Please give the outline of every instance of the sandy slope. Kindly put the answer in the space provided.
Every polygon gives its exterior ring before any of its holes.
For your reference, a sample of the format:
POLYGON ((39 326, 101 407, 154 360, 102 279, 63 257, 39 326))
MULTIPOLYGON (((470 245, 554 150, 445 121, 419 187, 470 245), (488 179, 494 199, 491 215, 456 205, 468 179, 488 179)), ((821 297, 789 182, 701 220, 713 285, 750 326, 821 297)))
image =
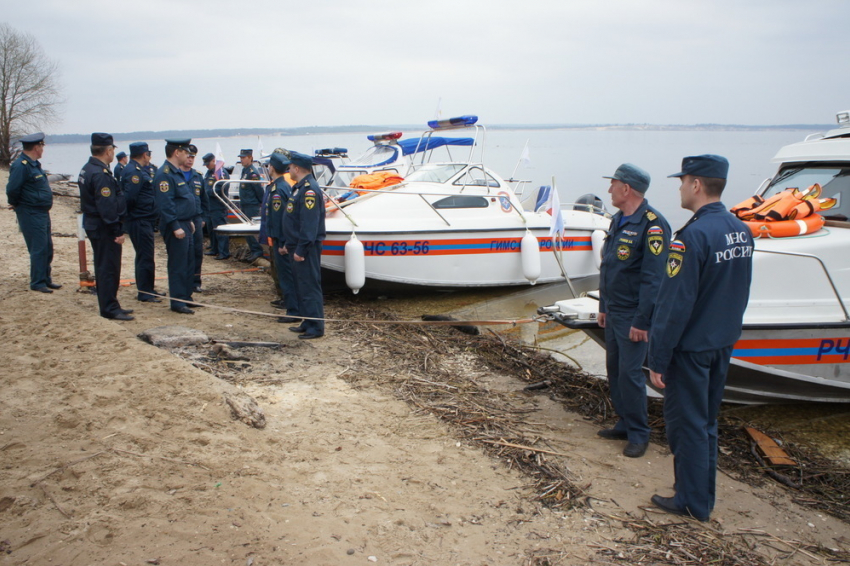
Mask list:
MULTIPOLYGON (((452 431, 377 387, 352 387, 340 378, 353 358, 373 350, 353 344, 330 324, 326 339, 303 343, 272 318, 244 316, 207 308, 190 317, 171 313, 165 305, 138 304, 131 288, 122 288, 118 296, 126 308, 136 308, 136 321, 121 324, 98 317, 95 296, 77 293, 76 200, 57 197, 52 217, 55 236, 54 280, 66 286, 50 296, 27 291, 28 258, 11 210, 0 210, 0 341, 3 353, 0 405, 0 550, 0 564, 139 565, 158 559, 160 564, 202 565, 339 564, 391 564, 544 564, 544 555, 571 565, 599 560, 598 545, 614 547, 613 538, 630 536, 621 524, 587 510, 555 513, 529 501, 525 477, 453 437, 452 431), (152 327, 174 324, 192 326, 215 338, 281 341, 282 351, 252 358, 253 370, 269 378, 269 384, 247 383, 242 389, 255 397, 266 413, 268 427, 259 431, 232 419, 221 395, 238 389, 168 352, 144 343, 135 335, 152 327)), ((597 441, 594 426, 539 396, 534 420, 546 428, 553 444, 574 455, 564 462, 609 514, 642 516, 652 492, 671 493, 672 461, 665 447, 652 446, 646 458, 632 461, 621 456, 621 444, 597 441)), ((842 547, 850 536, 848 525, 796 506, 779 490, 749 488, 720 474, 720 501, 710 528, 732 531, 747 528, 765 529, 781 537, 842 547)), ((204 301, 270 313, 271 283, 268 275, 239 273, 206 277, 204 301)), ((520 385, 503 376, 479 375, 495 388, 518 389, 520 385)), ((124 277, 132 277, 132 247, 124 253, 124 277)), ((807 563, 806 555, 798 554, 789 563, 807 563)), ((656 523, 672 520, 665 515, 651 514, 656 523)), ((158 269, 164 273, 164 250, 160 249, 158 269)))

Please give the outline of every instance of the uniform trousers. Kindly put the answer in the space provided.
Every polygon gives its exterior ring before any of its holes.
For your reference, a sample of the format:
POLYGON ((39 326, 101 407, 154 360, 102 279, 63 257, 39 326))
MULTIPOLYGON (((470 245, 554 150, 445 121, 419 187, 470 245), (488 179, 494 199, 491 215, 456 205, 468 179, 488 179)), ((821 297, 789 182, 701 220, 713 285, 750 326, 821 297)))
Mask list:
POLYGON ((52 283, 51 274, 51 265, 53 258, 53 245, 51 231, 51 221, 48 209, 36 208, 18 204, 15 209, 19 227, 23 235, 30 258, 30 289, 37 289, 42 288, 52 283))
POLYGON ((215 252, 219 256, 229 257, 230 253, 229 246, 230 240, 228 236, 216 232, 215 227, 227 224, 227 211, 210 211, 209 230, 211 246, 211 250, 215 252))
POLYGON ((193 287, 201 287, 201 280, 202 266, 204 254, 203 217, 198 216, 194 219, 195 231, 193 235, 193 287))
MULTIPOLYGON (((317 318, 324 318, 323 303, 323 296, 321 284, 321 268, 320 261, 322 246, 321 242, 316 242, 308 248, 303 262, 292 260, 292 268, 295 293, 298 300, 298 316, 317 318)), ((303 320, 300 325, 307 334, 324 335, 324 320, 303 320)), ((294 248, 288 248, 289 255, 293 254, 294 248)))
POLYGON ((121 267, 122 245, 115 242, 115 237, 106 226, 95 229, 85 231, 91 243, 94 255, 94 259, 96 286, 100 315, 107 318, 112 318, 120 313, 121 308, 117 298, 117 293, 120 281, 121 267))
POLYGON ((286 307, 286 315, 293 317, 298 315, 298 302, 293 274, 293 262, 291 254, 280 254, 278 250, 280 249, 280 241, 275 239, 272 251, 272 256, 278 280, 278 284, 286 307))
MULTIPOLYGON (((252 255, 263 255, 263 249, 255 236, 245 236, 246 242, 252 255)), ((241 208, 243 213, 250 218, 253 218, 259 215, 260 209, 260 205, 245 205, 241 208)))
POLYGON ((718 444, 717 445, 718 415, 733 346, 702 352, 683 352, 675 349, 665 379, 664 415, 669 446, 674 457, 675 491, 674 503, 679 508, 702 520, 707 519, 714 508, 718 444))
POLYGON ((634 312, 619 312, 609 309, 606 318, 605 336, 606 350, 606 364, 612 404, 620 419, 613 429, 627 434, 629 442, 639 444, 648 443, 650 431, 647 414, 646 377, 642 367, 646 359, 648 342, 634 342, 629 339, 629 333, 634 317, 634 312))
MULTIPOLYGON (((194 237, 192 232, 193 220, 189 219, 177 221, 177 227, 183 230, 185 235, 181 240, 176 237, 173 230, 163 227, 162 232, 168 256, 167 265, 169 288, 169 294, 172 298, 192 301, 194 267, 195 263, 193 255, 194 251, 194 237)), ((172 309, 189 306, 182 302, 173 300, 169 303, 172 309)))
POLYGON ((135 273, 136 287, 138 291, 137 300, 148 300, 153 297, 149 293, 154 293, 155 271, 155 252, 154 219, 133 219, 126 222, 126 229, 135 250, 135 273))

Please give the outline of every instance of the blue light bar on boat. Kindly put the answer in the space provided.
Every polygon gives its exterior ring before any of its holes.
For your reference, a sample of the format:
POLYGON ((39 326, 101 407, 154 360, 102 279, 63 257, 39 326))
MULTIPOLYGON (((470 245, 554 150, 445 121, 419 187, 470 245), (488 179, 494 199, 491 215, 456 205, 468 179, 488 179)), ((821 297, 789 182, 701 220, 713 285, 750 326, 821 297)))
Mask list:
POLYGON ((474 124, 478 121, 478 117, 474 115, 463 115, 463 116, 440 120, 432 120, 427 123, 428 127, 432 129, 442 129, 475 125, 474 124))
POLYGON ((389 132, 389 133, 369 135, 367 137, 368 140, 374 142, 393 140, 396 140, 402 137, 403 133, 401 132, 389 132))
POLYGON ((315 155, 319 156, 332 155, 346 155, 348 151, 347 148, 335 147, 333 148, 326 148, 315 150, 315 155))

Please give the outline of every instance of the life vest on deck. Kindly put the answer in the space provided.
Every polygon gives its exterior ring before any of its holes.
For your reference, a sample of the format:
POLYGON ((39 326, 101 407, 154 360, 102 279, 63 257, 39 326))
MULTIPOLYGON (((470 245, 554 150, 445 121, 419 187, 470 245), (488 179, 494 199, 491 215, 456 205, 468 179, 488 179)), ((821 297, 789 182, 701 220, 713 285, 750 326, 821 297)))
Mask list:
POLYGON ((775 237, 797 236, 817 231, 824 225, 825 219, 817 213, 835 206, 838 202, 833 198, 820 198, 821 186, 816 183, 802 191, 797 188, 790 188, 765 199, 757 194, 732 208, 731 212, 748 225, 754 237, 766 236, 775 237))

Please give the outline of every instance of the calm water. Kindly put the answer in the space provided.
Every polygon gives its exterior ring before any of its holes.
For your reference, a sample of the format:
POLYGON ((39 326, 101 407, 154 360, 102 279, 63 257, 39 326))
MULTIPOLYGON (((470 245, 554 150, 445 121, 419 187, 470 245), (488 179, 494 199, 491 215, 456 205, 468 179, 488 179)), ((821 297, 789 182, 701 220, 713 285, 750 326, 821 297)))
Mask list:
MULTIPOLYGON (((729 181, 724 201, 729 207, 749 196, 765 178, 773 175, 777 167, 769 161, 780 147, 803 139, 807 133, 799 130, 738 132, 670 131, 579 131, 496 130, 486 132, 484 163, 506 179, 513 173, 527 140, 529 145, 531 167, 517 169, 516 177, 531 181, 531 188, 552 183, 553 176, 562 202, 567 203, 586 193, 595 193, 608 205, 608 181, 601 176, 611 174, 622 162, 631 162, 647 170, 654 179, 647 195, 651 203, 663 213, 674 229, 684 223, 690 215, 679 207, 678 182, 665 176, 678 171, 683 155, 714 153, 726 156, 731 164, 729 181)), ((307 153, 326 147, 347 147, 351 156, 358 156, 372 146, 364 134, 323 134, 304 136, 205 138, 193 140, 202 154, 215 151, 216 143, 221 144, 227 164, 235 164, 240 148, 257 149, 260 140, 266 153, 279 146, 307 153)), ((47 146, 42 161, 46 169, 53 173, 76 174, 89 157, 88 144, 52 144, 47 146)), ((160 165, 164 160, 164 142, 160 140, 138 140, 148 142, 153 152, 153 162, 160 165)), ((127 150, 129 142, 120 142, 119 150, 127 150)), ((418 136, 418 132, 408 132, 405 137, 418 136)), ((461 131, 457 136, 469 135, 461 131)))

